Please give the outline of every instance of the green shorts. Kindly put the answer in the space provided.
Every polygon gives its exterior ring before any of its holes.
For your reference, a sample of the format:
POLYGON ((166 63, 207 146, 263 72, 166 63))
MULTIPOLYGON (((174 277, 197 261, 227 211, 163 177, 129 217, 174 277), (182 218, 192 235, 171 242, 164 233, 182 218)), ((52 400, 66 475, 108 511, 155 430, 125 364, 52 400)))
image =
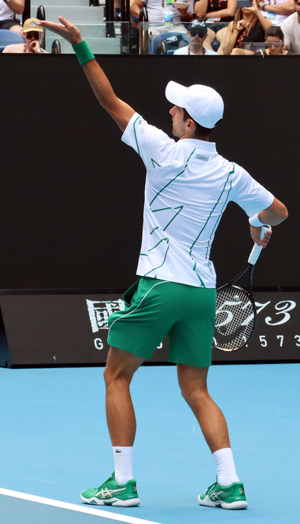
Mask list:
POLYGON ((108 341, 109 345, 123 350, 145 359, 150 359, 156 349, 168 334, 169 340, 169 362, 200 367, 206 367, 211 365, 212 353, 212 342, 215 322, 216 290, 212 288, 200 288, 146 277, 142 277, 124 293, 125 310, 111 314, 108 322, 109 330, 108 341))

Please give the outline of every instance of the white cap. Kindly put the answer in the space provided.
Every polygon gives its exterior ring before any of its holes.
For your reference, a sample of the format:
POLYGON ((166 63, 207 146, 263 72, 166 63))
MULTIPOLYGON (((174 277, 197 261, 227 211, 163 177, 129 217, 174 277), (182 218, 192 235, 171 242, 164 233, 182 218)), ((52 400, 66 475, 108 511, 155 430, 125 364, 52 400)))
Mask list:
POLYGON ((203 127, 210 129, 214 128, 217 122, 223 118, 224 104, 222 97, 213 89, 207 86, 195 84, 189 87, 186 87, 171 80, 167 85, 165 94, 168 101, 177 106, 184 108, 197 123, 203 127))

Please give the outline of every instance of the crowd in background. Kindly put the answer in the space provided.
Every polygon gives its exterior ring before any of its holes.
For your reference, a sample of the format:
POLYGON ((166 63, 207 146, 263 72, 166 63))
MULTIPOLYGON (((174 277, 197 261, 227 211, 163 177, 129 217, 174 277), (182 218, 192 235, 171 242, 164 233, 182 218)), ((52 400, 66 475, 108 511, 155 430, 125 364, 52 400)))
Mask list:
MULTIPOLYGON (((146 8, 152 35, 155 30, 154 26, 164 26, 164 22, 178 32, 178 37, 165 38, 165 48, 169 45, 176 55, 248 55, 259 54, 263 56, 274 55, 300 54, 300 0, 268 0, 266 4, 263 0, 254 0, 248 7, 237 8, 237 0, 182 0, 174 2, 170 0, 131 0, 131 23, 134 28, 139 29, 141 8, 146 8)), ((0 28, 20 34, 24 38, 24 43, 8 45, 3 52, 10 53, 34 53, 43 52, 41 44, 43 30, 37 26, 37 19, 26 20, 23 29, 14 14, 21 14, 24 10, 25 0, 0 0, 0 28)), ((163 32, 157 28, 158 33, 163 32)))

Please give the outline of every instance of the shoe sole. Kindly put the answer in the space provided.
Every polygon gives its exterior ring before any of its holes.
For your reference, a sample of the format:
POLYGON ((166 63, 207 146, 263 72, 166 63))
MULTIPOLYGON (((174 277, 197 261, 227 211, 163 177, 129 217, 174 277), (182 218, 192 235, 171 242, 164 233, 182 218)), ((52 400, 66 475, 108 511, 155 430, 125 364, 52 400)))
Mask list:
POLYGON ((81 495, 81 500, 87 504, 96 505, 106 506, 127 507, 136 506, 140 505, 140 500, 137 498, 130 499, 124 500, 116 499, 116 498, 110 501, 108 500, 99 500, 98 498, 94 497, 93 497, 89 499, 85 498, 81 495))
POLYGON ((198 499, 198 501, 200 505, 208 507, 217 507, 230 510, 247 509, 248 505, 247 501, 243 500, 237 501, 231 503, 227 503, 223 501, 214 502, 207 496, 202 500, 199 494, 198 499))

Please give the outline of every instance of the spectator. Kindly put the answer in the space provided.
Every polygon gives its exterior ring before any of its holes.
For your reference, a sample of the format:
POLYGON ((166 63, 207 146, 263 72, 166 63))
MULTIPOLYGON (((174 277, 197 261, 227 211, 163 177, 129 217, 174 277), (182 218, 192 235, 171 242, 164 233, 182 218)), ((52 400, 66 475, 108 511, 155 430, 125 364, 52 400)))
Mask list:
POLYGON ((199 20, 195 20, 189 24, 187 33, 189 40, 189 45, 186 46, 179 49, 174 52, 174 55, 217 55, 219 54, 202 46, 204 42, 207 37, 208 30, 206 25, 203 21, 199 20))
POLYGON ((226 43, 224 45, 224 54, 241 55, 246 55, 253 54, 253 52, 242 48, 243 44, 246 42, 264 42, 265 36, 265 31, 272 25, 270 20, 264 17, 258 8, 256 1, 253 0, 252 7, 242 8, 238 8, 234 17, 234 21, 229 24, 227 31, 226 43))
POLYGON ((9 45, 4 48, 3 53, 27 53, 31 54, 36 53, 47 53, 41 48, 41 44, 44 34, 44 29, 40 26, 36 24, 40 21, 34 18, 30 18, 25 21, 23 26, 22 35, 25 40, 25 44, 13 44, 9 45))
POLYGON ((207 41, 207 46, 209 45, 212 50, 211 45, 213 41, 218 41, 220 45, 218 52, 220 54, 224 54, 223 47, 225 38, 227 34, 227 27, 224 26, 224 23, 232 21, 237 8, 237 0, 195 0, 194 6, 195 16, 199 19, 215 19, 219 21, 211 25, 207 41))
POLYGON ((263 16, 270 19, 275 26, 281 26, 285 19, 289 16, 295 12, 294 0, 268 0, 268 3, 266 3, 262 0, 257 3, 259 8, 262 12, 263 16))
POLYGON ((19 21, 15 19, 15 14, 19 14, 19 15, 23 14, 25 6, 25 0, 0 0, 0 29, 10 30, 17 33, 22 34, 22 28, 19 21))
MULTIPOLYGON (((194 7, 195 14, 197 18, 205 20, 210 19, 219 19, 223 22, 227 22, 232 21, 237 8, 237 0, 195 0, 194 7)), ((223 26, 219 27, 219 29, 223 26)))
POLYGON ((300 54, 300 0, 294 0, 294 5, 296 12, 290 16, 283 22, 282 26, 282 30, 284 34, 284 41, 286 48, 289 48, 292 52, 296 54, 300 54))
POLYGON ((255 51, 255 55, 269 56, 280 55, 285 55, 289 53, 284 47, 284 35, 280 27, 276 26, 271 26, 266 30, 265 35, 266 49, 258 49, 255 51))
MULTIPOLYGON (((135 0, 131 6, 130 10, 134 20, 139 20, 139 15, 141 7, 146 6, 148 13, 148 19, 149 23, 155 23, 160 24, 164 23, 164 12, 163 10, 167 0, 135 0)), ((173 16, 173 23, 187 22, 191 21, 194 17, 194 0, 187 2, 183 0, 186 4, 186 8, 177 9, 173 6, 174 15, 173 16)))

